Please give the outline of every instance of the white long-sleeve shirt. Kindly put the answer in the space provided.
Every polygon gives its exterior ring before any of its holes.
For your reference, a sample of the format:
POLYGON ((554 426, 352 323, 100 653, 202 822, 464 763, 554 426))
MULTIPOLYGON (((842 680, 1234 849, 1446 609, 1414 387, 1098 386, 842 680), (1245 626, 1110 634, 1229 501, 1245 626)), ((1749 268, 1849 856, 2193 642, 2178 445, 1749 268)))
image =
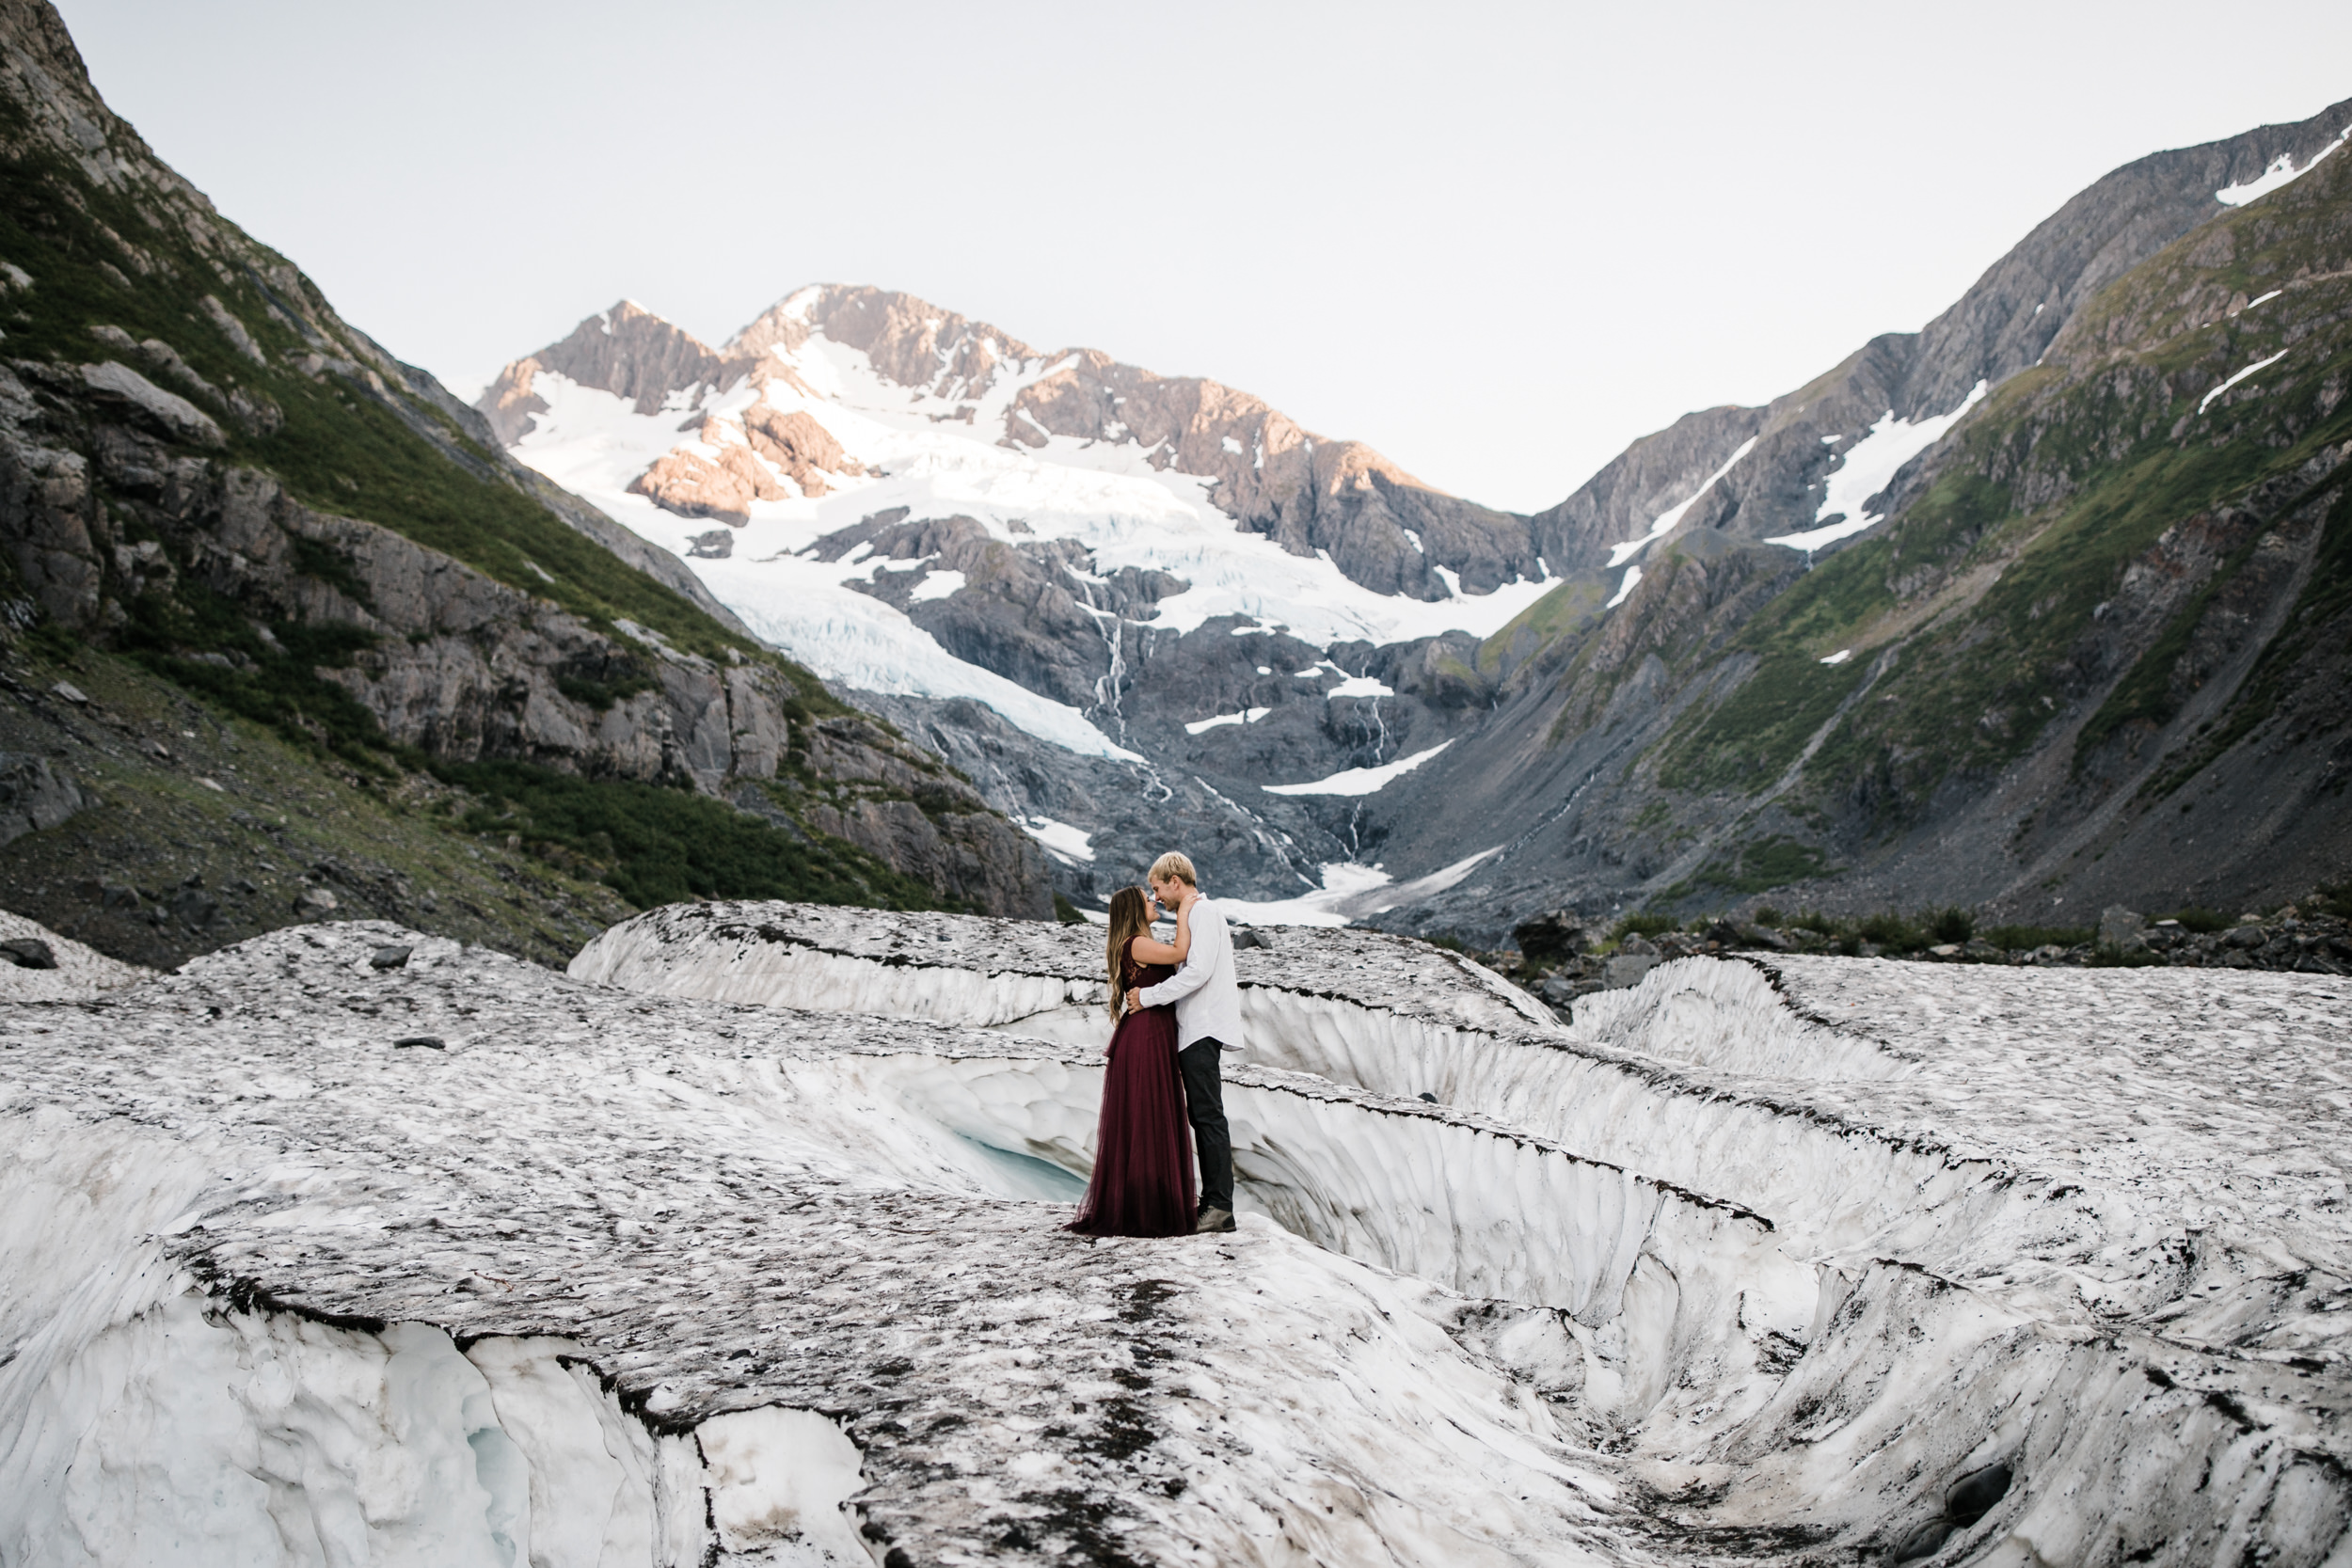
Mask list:
POLYGON ((1172 978, 1139 990, 1138 999, 1146 1007, 1173 1002, 1176 1007, 1179 1051, 1203 1039, 1216 1038, 1228 1052, 1243 1049, 1240 1000, 1232 947, 1225 919, 1204 896, 1194 901, 1187 917, 1191 939, 1187 957, 1172 978))

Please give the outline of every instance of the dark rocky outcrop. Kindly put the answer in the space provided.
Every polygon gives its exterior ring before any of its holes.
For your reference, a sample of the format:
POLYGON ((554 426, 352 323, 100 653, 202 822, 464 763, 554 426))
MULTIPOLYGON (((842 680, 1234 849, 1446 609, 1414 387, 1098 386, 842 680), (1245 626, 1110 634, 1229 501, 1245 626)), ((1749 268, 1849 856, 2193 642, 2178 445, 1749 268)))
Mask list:
POLYGON ((9 844, 30 832, 60 827, 91 803, 91 798, 68 775, 54 769, 47 758, 0 752, 0 845, 9 844))
MULTIPOLYGON (((1039 850, 966 785, 874 727, 834 720, 796 736, 787 714, 804 706, 803 695, 779 666, 732 651, 721 659, 679 650, 656 632, 624 621, 608 630, 371 522, 321 513, 294 499, 269 473, 172 451, 158 437, 99 421, 76 433, 97 455, 96 466, 65 462, 73 453, 32 447, 36 433, 16 426, 0 458, 32 448, 76 482, 32 492, 37 458, 9 465, 22 503, 4 536, 21 564, 71 561, 79 569, 52 576, 75 591, 57 599, 58 623, 104 642, 148 595, 172 594, 190 584, 254 624, 344 628, 358 636, 347 658, 317 673, 353 696, 391 741, 450 761, 520 760, 596 778, 676 782, 716 795, 745 780, 771 780, 789 757, 820 780, 880 784, 902 797, 919 774, 930 813, 904 801, 818 808, 825 831, 872 851, 898 869, 987 909, 1042 917, 1051 911, 1039 850), (91 474, 151 537, 130 546, 118 539, 119 516, 87 505, 91 474)), ((24 384, 0 371, 0 406, 31 407, 24 384)), ((53 785, 37 808, 54 816, 65 794, 53 785)))

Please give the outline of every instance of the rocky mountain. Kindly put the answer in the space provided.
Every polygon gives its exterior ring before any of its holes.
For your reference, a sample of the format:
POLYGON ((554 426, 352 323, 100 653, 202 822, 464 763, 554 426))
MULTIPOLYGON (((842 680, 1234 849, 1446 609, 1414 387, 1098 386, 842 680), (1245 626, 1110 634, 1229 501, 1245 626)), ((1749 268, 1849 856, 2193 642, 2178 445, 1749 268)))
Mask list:
POLYGON ((1052 913, 1041 853, 937 759, 847 705, 749 632, 677 560, 506 456, 483 419, 342 319, 299 269, 241 232, 103 106, 55 11, 17 0, 0 12, 0 595, 8 629, 0 738, 18 801, 0 857, 0 900, 118 956, 155 964, 341 905, 557 959, 625 905, 773 882, 880 904, 952 905, 1039 917, 1052 913))
POLYGON ((1530 519, 1535 546, 1563 567, 1639 561, 1625 543, 1654 536, 1661 518, 1744 539, 1799 535, 1871 515, 1867 505, 1904 462, 1931 444, 1987 389, 2039 363, 2069 320, 2103 288, 2191 230, 2231 210, 2218 192, 2253 192, 2272 169, 2307 167, 2352 121, 2352 99, 2303 123, 2261 128, 2223 141, 2149 155, 2111 173, 2074 198, 1994 264, 1960 300, 1917 333, 1883 334, 1823 375, 1762 407, 1707 409, 1636 443, 1561 503, 1530 519))
POLYGON ((1155 376, 1090 350, 1047 351, 913 297, 858 287, 800 290, 716 349, 627 301, 503 372, 477 406, 517 456, 689 562, 746 625, 933 748, 1041 837, 1066 892, 1092 902, 1178 840, 1219 860, 1224 888, 1272 900, 1318 892, 1324 866, 1351 859, 1346 813, 1259 787, 1371 788, 1359 775, 1443 745, 1468 714, 1400 694, 1399 681, 1442 688, 1441 671, 1548 590, 1552 578, 1528 550, 1525 521, 1430 490, 1366 447, 1315 436, 1259 401, 1209 381, 1155 376))
POLYGON ((1680 442, 1682 483, 1698 485, 1730 442, 1757 444, 1636 552, 1605 615, 1565 593, 1480 646, 1497 709, 1480 734, 1379 799, 1382 850, 1408 865, 1461 856, 1466 838, 1433 827, 1437 816, 1485 829, 1494 854, 1473 878, 1403 919, 1440 930, 1549 903, 1701 909, 1762 895, 1851 909, 1946 902, 2085 927, 2105 903, 2270 905, 2352 867, 2343 694, 2348 644, 2344 461, 2352 452, 2345 253, 2352 214, 2349 103, 2312 119, 2129 165, 2067 205, 1915 341, 1885 340, 1770 408, 1696 416, 1630 452, 1555 513, 1589 516, 1651 456, 1680 442), (1848 451, 1824 483, 1797 486, 1816 448, 1848 451), (1847 429, 1819 436, 1806 420, 1842 402, 1847 429), (1967 385, 1949 419, 1906 420, 1967 385))
MULTIPOLYGON (((2067 202, 1920 333, 1886 335, 1767 406, 1701 411, 1634 445, 1556 507, 1521 518, 1436 493, 1359 444, 1327 439, 1218 383, 1156 376, 1091 350, 1048 351, 909 295, 835 285, 799 290, 716 349, 626 301, 505 371, 478 405, 516 456, 688 562, 743 622, 951 761, 1045 843, 1066 894, 1096 899, 1173 841, 1218 863, 1221 888, 1274 917, 1367 918, 1486 940, 1554 904, 1712 908, 1772 892, 1833 907, 1958 899, 2018 917, 2117 895, 2141 905, 2288 896, 2352 849, 2288 781, 2339 778, 2322 752, 2207 775, 2216 799, 2264 800, 2270 838, 2123 839, 2117 800, 2153 786, 2099 748, 2149 746, 2144 723, 2207 725, 2285 626, 2306 626, 2339 431, 2331 217, 2351 101, 2312 119, 2137 160, 2067 202), (2233 436, 2183 416, 2254 349, 2306 340, 2294 390, 2277 377, 2233 436), (2154 268, 2177 290, 2218 291, 2205 318, 2151 314, 2154 268), (2240 249, 2310 208, 2250 270, 2240 249), (2178 618, 2226 603, 2235 619, 2187 631, 2178 618), (2042 445, 2061 399, 2067 458, 2042 445)), ((2339 647, 2315 631, 2299 683, 2321 676, 2339 647)), ((2201 768, 2253 742, 2253 728, 2225 726, 2201 768)), ((2302 744, 2320 732, 2265 706, 2302 744)))

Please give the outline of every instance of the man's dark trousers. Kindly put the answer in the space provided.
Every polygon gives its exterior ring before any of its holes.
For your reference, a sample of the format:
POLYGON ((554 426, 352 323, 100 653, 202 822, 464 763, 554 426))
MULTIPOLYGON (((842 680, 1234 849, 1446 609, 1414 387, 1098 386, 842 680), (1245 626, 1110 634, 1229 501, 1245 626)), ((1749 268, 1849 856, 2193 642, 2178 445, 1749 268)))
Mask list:
POLYGON ((1233 1175, 1230 1134, 1222 1104, 1220 1061, 1223 1044, 1215 1038, 1202 1038, 1179 1053, 1178 1061, 1187 1101, 1187 1113, 1194 1133, 1199 1163, 1201 1208, 1232 1212, 1233 1204, 1233 1175))

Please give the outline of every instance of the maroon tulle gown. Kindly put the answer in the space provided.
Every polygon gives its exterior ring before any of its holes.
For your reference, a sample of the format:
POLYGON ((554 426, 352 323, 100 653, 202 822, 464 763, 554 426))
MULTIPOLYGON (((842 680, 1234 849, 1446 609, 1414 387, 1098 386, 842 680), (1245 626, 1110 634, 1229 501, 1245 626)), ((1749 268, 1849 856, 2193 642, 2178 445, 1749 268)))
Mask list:
MULTIPOLYGON (((1092 1177, 1070 1229, 1091 1235, 1159 1237, 1192 1233, 1196 1221, 1192 1139, 1176 1056, 1177 1035, 1173 1006, 1138 1008, 1120 1020, 1109 1047, 1092 1177)), ((1163 965, 1142 966, 1129 958, 1122 963, 1122 990, 1152 986, 1173 976, 1174 968, 1163 965)))

